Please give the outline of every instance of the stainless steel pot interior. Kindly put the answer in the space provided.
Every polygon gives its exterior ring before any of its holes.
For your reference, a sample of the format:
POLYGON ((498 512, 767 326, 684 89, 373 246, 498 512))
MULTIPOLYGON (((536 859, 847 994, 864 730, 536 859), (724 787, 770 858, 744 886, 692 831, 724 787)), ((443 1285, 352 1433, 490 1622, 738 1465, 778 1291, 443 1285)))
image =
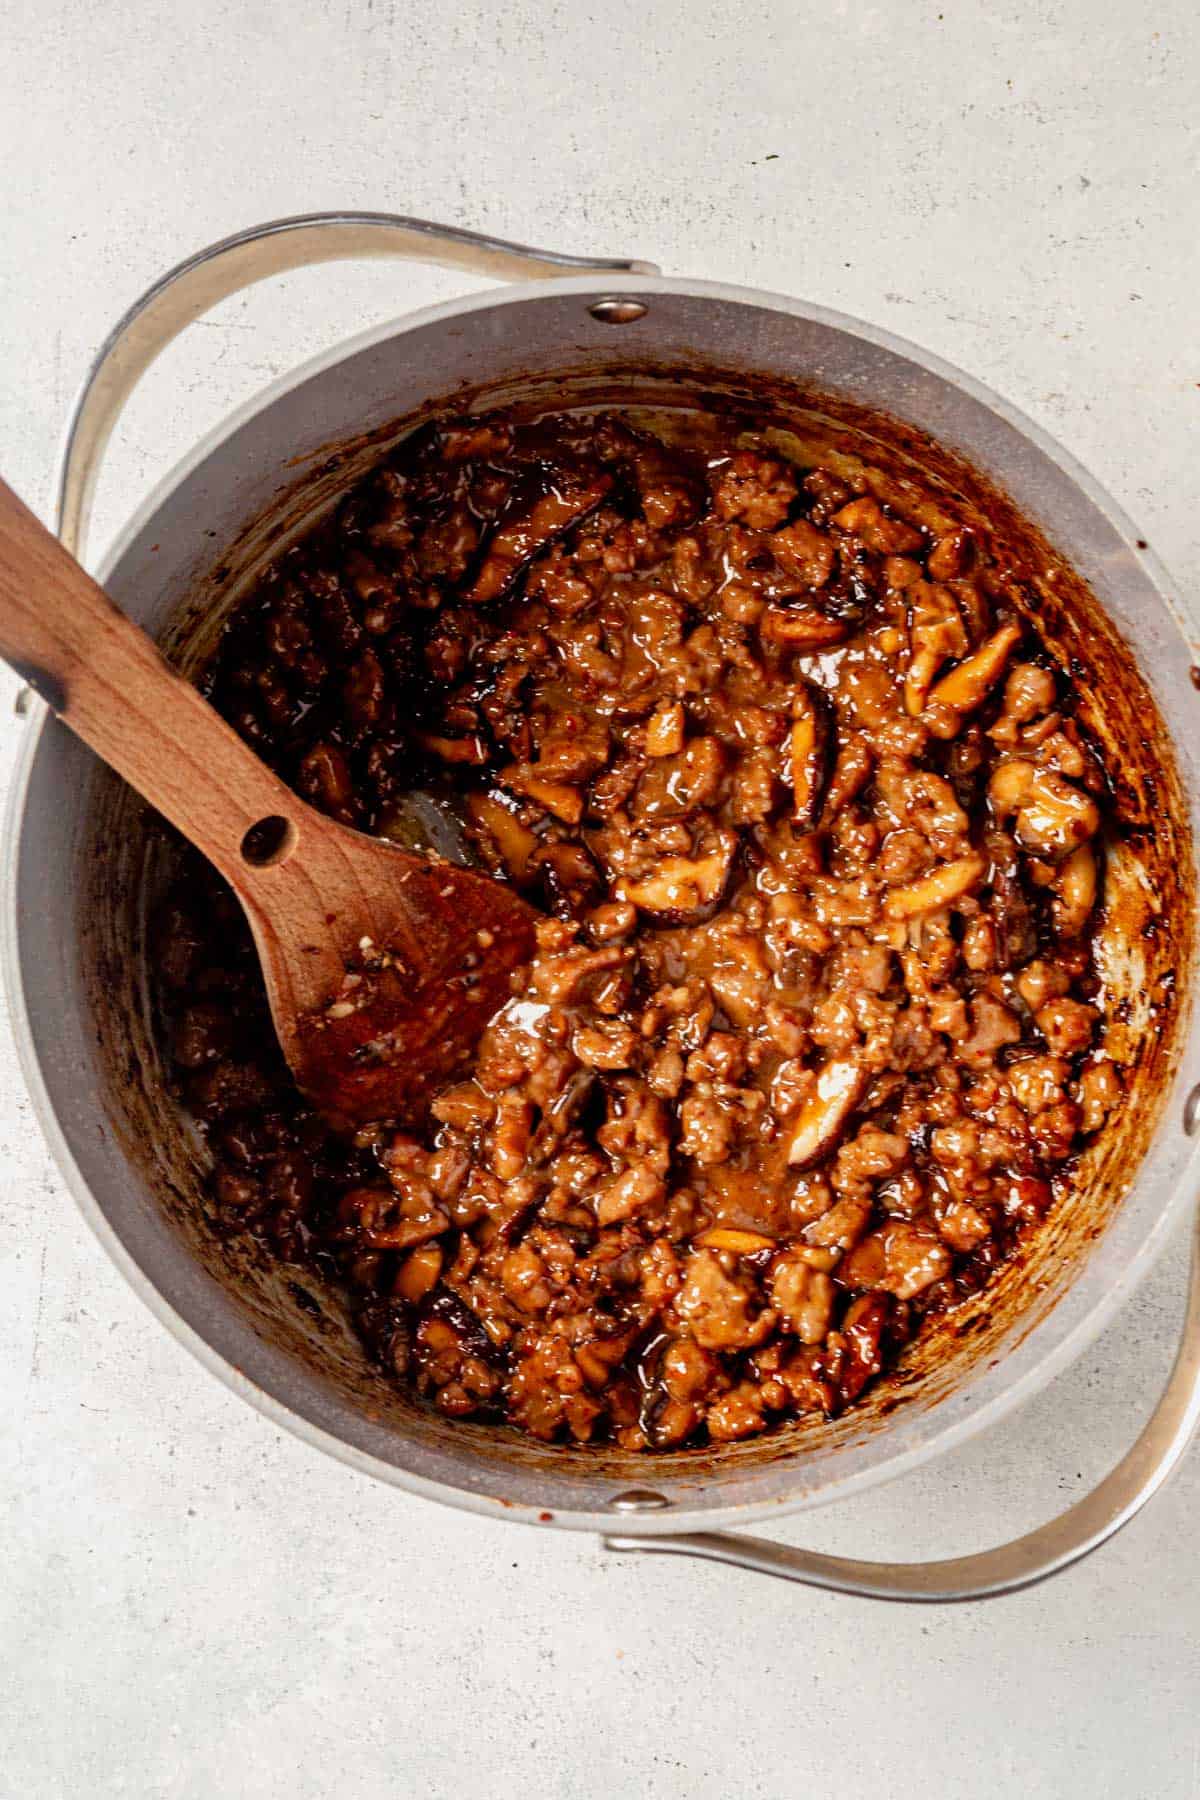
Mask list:
POLYGON ((1075 667, 1085 716, 1116 754, 1126 835, 1114 848, 1107 900, 1107 979, 1123 1019, 1118 1046, 1134 1071, 1129 1100, 1115 1129, 1085 1157, 1078 1190, 1025 1258, 907 1360, 900 1378, 832 1426, 811 1422, 717 1452, 648 1458, 537 1446, 500 1431, 446 1423, 385 1390, 367 1366, 336 1295, 211 1231, 204 1216, 201 1149, 165 1092, 141 958, 146 897, 156 881, 154 841, 138 803, 52 720, 34 732, 14 801, 9 964, 30 1081, 45 1128, 86 1214, 135 1285, 203 1360, 278 1420, 365 1470, 424 1494, 506 1516, 595 1529, 611 1522, 614 1498, 649 1484, 664 1502, 639 1528, 677 1532, 819 1503, 897 1473, 978 1427, 1040 1386, 1098 1330, 1159 1250, 1182 1198, 1190 1146, 1180 1125, 1183 1097, 1200 1077, 1200 1036, 1189 1014, 1200 815, 1200 697, 1188 676, 1196 651, 1160 571, 1111 502, 1057 448, 972 381, 884 334, 800 303, 705 284, 630 276, 598 289, 594 277, 535 284, 433 308, 368 334, 277 384, 196 451, 140 510, 99 573, 120 604, 192 664, 205 654, 220 618, 266 555, 316 517, 393 438, 433 408, 529 401, 558 405, 620 395, 677 404, 714 391, 751 397, 804 438, 852 455, 875 441, 931 470, 955 505, 998 508, 1038 564, 1040 623, 1075 667), (600 297, 636 297, 646 312, 617 326, 591 310, 600 297))

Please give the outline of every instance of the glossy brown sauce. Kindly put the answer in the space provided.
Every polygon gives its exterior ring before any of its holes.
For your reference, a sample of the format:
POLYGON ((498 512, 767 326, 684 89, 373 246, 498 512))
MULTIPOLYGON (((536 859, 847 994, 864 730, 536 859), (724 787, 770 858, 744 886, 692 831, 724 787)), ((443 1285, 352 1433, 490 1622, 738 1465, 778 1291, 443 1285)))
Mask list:
POLYGON ((203 869, 186 870, 160 922, 159 965, 185 1095, 209 1135, 220 1216, 287 1260, 320 1262, 349 1285, 384 1377, 411 1382, 450 1416, 503 1417, 535 1435, 649 1448, 753 1435, 789 1414, 841 1411, 894 1357, 928 1313, 978 1289, 1069 1183, 1072 1158, 1120 1097, 1121 1077, 1100 1048, 1104 1005, 1089 935, 1102 885, 1106 773, 1072 712, 1071 684, 1021 615, 1019 579, 980 531, 904 517, 874 496, 871 473, 792 465, 771 438, 714 415, 632 420, 613 415, 462 421, 411 438, 316 533, 277 562, 228 627, 209 679, 214 702, 281 775, 336 819, 411 843, 414 785, 460 815, 476 856, 543 909, 536 958, 482 1041, 474 1067, 437 1095, 426 1130, 331 1134, 293 1090, 276 1052, 249 939, 232 900, 203 869))

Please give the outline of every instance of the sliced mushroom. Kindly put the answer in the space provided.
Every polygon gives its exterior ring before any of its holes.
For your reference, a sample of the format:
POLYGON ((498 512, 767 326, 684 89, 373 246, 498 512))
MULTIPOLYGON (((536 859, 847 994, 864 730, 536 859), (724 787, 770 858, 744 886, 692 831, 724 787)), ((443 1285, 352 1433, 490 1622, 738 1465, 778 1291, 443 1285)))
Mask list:
POLYGON ((885 1297, 876 1293, 859 1295, 848 1309, 842 1324, 842 1333, 846 1346, 845 1361, 838 1380, 839 1397, 842 1404, 851 1404, 869 1382, 881 1373, 884 1365, 883 1338, 890 1316, 889 1303, 885 1297))
POLYGON ((819 1073, 815 1086, 801 1107, 788 1151, 788 1162, 794 1166, 803 1167, 815 1161, 833 1147, 844 1125, 860 1099, 867 1084, 867 1072, 855 1058, 829 1060, 819 1073))
POLYGON ((440 1277, 444 1260, 442 1248, 431 1241, 409 1252, 398 1271, 392 1286, 392 1294, 412 1305, 418 1305, 432 1289, 440 1277))
POLYGON ((1058 871, 1052 885, 1055 897, 1052 903, 1055 925, 1061 935, 1071 937, 1082 932, 1095 905, 1098 879, 1097 859, 1091 843, 1084 841, 1071 853, 1058 871))
POLYGON ((700 1233, 694 1241, 698 1246, 714 1250, 726 1251, 738 1255, 750 1255, 775 1248, 775 1239, 757 1232, 727 1227, 712 1227, 700 1233))
POLYGON ((826 799, 822 822, 827 826, 831 824, 841 809, 861 791, 871 776, 875 765, 873 751, 861 736, 851 736, 840 745, 826 799))
POLYGON ((851 621, 831 618, 815 608, 806 605, 793 608, 771 605, 765 609, 760 622, 760 632, 765 639, 796 651, 829 647, 844 640, 851 632, 851 621))
POLYGON ((812 831, 818 823, 832 772, 836 748, 830 709, 823 695, 807 686, 797 690, 793 700, 793 716, 789 741, 789 763, 794 802, 794 822, 801 831, 812 831))
POLYGON ((884 513, 878 501, 868 495, 852 501, 834 514, 832 523, 859 540, 867 549, 881 555, 903 554, 919 550, 924 546, 924 538, 920 531, 903 520, 884 513))
POLYGON ((546 810, 571 825, 578 824, 583 815, 583 798, 578 788, 540 776, 535 765, 517 763, 500 770, 497 777, 504 786, 527 797, 546 810))
POLYGON ((562 479, 549 490, 502 521, 486 545, 477 570, 463 592, 464 600, 479 605, 504 597, 530 560, 599 506, 613 484, 611 476, 599 473, 574 480, 562 479))
POLYGON ((966 655, 969 645, 963 622, 952 592, 943 585, 919 581, 909 584, 905 591, 910 613, 910 654, 904 689, 905 707, 910 716, 917 716, 923 711, 938 671, 947 660, 966 655))
MULTIPOLYGON (((1013 651, 1023 634, 1023 628, 1015 622, 1002 626, 986 640, 974 654, 962 661, 929 691, 927 708, 943 708, 956 720, 978 707, 998 682, 1013 651)), ((956 721, 950 730, 937 730, 935 735, 954 736, 957 729, 956 721)))
POLYGON ((974 547, 970 533, 964 526, 950 528, 937 537, 926 559, 926 567, 931 577, 939 581, 946 581, 963 575, 972 559, 974 547))
POLYGON ((522 880, 526 874, 530 858, 537 846, 538 838, 497 797, 484 794, 470 794, 467 799, 467 809, 472 820, 488 834, 506 867, 516 880, 522 880))
POLYGON ((884 900, 884 914, 893 919, 912 918, 950 906, 980 882, 987 866, 983 856, 973 853, 944 864, 917 880, 891 890, 884 900))
POLYGON ((665 855, 651 874, 639 879, 621 878, 611 889, 616 900, 629 902, 664 926, 698 923, 711 916, 723 899, 732 874, 738 839, 732 831, 715 829, 691 856, 665 855))
POLYGON ((476 734, 461 738, 453 738, 423 731, 413 732, 413 739, 421 748, 441 761, 455 765, 480 765, 487 761, 487 748, 482 738, 476 734))
POLYGON ((594 861, 586 848, 578 843, 545 844, 533 851, 527 862, 527 875, 542 887, 552 911, 560 917, 569 918, 577 917, 600 898, 604 885, 594 861))

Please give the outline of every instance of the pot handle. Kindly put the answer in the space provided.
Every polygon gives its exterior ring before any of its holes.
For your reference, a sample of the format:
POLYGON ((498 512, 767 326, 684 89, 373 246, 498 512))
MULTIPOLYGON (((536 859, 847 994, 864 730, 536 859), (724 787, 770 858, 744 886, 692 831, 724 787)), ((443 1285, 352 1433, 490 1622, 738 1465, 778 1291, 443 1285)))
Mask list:
POLYGON ((429 263, 503 281, 594 271, 600 274, 659 274, 656 264, 633 260, 591 258, 544 251, 454 227, 387 213, 333 212, 295 216, 259 225, 220 240, 176 265, 134 302, 106 339, 87 374, 68 427, 61 461, 56 506, 56 534, 77 560, 83 561, 92 499, 103 452, 124 405, 144 372, 176 336, 220 301, 272 275, 321 262, 371 257, 391 257, 429 263))
MULTIPOLYGON (((1200 1421, 1200 1210, 1194 1220, 1189 1292, 1181 1341, 1170 1376, 1156 1408, 1129 1453, 1088 1495, 1050 1522, 1015 1540, 982 1552, 949 1559, 915 1563, 871 1562, 821 1554, 757 1538, 719 1532, 666 1535, 606 1534, 602 1542, 608 1551, 657 1553, 706 1559, 811 1586, 873 1599, 916 1602, 948 1602, 985 1599, 1030 1587, 1083 1559, 1128 1523, 1162 1486, 1184 1455, 1200 1421)), ((628 1513, 660 1509, 661 1496, 633 1491, 613 1504, 628 1513)))

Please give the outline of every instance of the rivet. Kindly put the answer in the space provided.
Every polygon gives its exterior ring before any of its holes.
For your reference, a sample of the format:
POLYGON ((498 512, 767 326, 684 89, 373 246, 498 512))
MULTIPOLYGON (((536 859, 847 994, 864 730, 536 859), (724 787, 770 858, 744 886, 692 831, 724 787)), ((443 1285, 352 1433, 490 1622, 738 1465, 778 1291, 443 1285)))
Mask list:
POLYGON ((1183 1112, 1183 1125, 1185 1133, 1188 1137, 1194 1136, 1200 1128, 1200 1081, 1192 1089, 1185 1100, 1183 1112))
POLYGON ((637 321, 646 315, 648 308, 645 303, 631 298, 612 297, 596 301, 588 309, 590 316, 598 322, 610 325, 623 325, 637 321))
POLYGON ((667 1508, 670 1504, 666 1497, 656 1492, 649 1490, 631 1489, 612 1498, 609 1503, 611 1510, 627 1513, 658 1511, 667 1508))

